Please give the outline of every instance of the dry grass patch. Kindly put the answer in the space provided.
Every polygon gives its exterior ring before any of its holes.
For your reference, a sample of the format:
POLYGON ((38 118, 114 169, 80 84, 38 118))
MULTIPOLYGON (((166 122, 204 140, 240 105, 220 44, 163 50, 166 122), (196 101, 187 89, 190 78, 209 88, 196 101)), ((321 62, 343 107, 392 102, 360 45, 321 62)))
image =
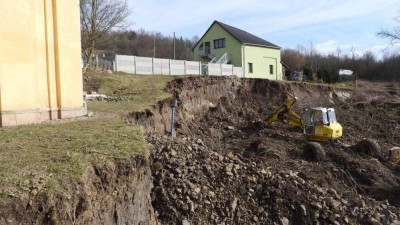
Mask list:
POLYGON ((164 88, 167 82, 171 81, 176 77, 172 76, 150 75, 135 75, 123 73, 108 74, 104 73, 96 73, 96 75, 88 75, 88 79, 86 88, 90 88, 92 86, 98 87, 95 91, 102 94, 116 98, 121 97, 121 100, 116 99, 116 101, 97 101, 99 100, 88 101, 88 110, 91 111, 101 113, 110 113, 120 115, 124 115, 133 111, 140 111, 150 107, 158 101, 166 98, 170 96, 170 94, 163 91, 164 88), (90 85, 92 81, 94 85, 90 85))
POLYGON ((147 149, 147 145, 142 135, 141 129, 136 126, 125 125, 121 119, 99 118, 96 119, 84 119, 61 123, 23 126, 8 128, 1 128, 0 133, 0 194, 3 196, 17 196, 21 197, 28 194, 34 194, 46 190, 52 185, 57 184, 59 180, 72 179, 79 179, 93 162, 117 160, 125 158, 134 154, 146 155, 147 149))
POLYGON ((6 201, 15 198, 26 198, 31 195, 37 195, 41 193, 56 190, 59 185, 67 181, 81 179, 88 167, 95 163, 106 163, 128 158, 133 155, 148 155, 148 147, 140 127, 125 124, 121 118, 129 112, 145 110, 158 101, 170 95, 162 90, 168 82, 175 78, 170 76, 143 76, 117 73, 112 75, 96 71, 92 71, 84 76, 84 85, 86 90, 91 89, 100 93, 115 97, 122 97, 120 101, 88 101, 88 109, 98 115, 94 118, 67 120, 45 124, 0 128, 0 201, 6 201))

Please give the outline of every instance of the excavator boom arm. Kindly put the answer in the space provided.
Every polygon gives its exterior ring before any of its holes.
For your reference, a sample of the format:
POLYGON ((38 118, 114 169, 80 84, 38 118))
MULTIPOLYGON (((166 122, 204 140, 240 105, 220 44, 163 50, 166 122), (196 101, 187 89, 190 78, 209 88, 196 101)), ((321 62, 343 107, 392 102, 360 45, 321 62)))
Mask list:
POLYGON ((274 111, 271 115, 266 118, 265 123, 268 127, 271 123, 280 119, 281 119, 285 122, 293 126, 303 127, 302 126, 302 121, 300 116, 293 111, 291 109, 294 103, 295 103, 297 99, 296 97, 292 99, 287 103, 282 105, 274 111))

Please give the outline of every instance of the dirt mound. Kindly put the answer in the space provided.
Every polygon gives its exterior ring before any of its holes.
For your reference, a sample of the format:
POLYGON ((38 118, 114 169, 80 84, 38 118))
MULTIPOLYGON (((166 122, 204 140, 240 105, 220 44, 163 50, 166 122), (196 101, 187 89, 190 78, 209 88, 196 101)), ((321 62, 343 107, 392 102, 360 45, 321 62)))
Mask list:
POLYGON ((171 140, 163 137, 168 131, 170 120, 169 99, 159 103, 151 115, 147 113, 145 119, 128 117, 127 122, 153 125, 145 127, 149 134, 148 139, 155 147, 153 172, 155 179, 153 194, 153 204, 159 215, 159 220, 164 224, 233 224, 318 224, 397 224, 400 202, 396 196, 400 191, 399 165, 388 163, 388 149, 399 145, 399 116, 396 99, 365 99, 360 91, 357 95, 348 91, 336 90, 328 86, 299 83, 292 83, 252 79, 218 78, 196 78, 177 79, 166 87, 180 101, 176 113, 177 138, 171 140), (294 110, 300 113, 308 106, 336 107, 338 120, 344 128, 344 135, 341 141, 350 145, 354 145, 364 138, 375 138, 382 149, 378 159, 361 152, 337 145, 323 144, 325 157, 319 157, 318 163, 306 158, 303 152, 306 143, 303 138, 301 129, 277 122, 268 127, 263 126, 263 121, 276 107, 294 97, 298 97, 294 110))

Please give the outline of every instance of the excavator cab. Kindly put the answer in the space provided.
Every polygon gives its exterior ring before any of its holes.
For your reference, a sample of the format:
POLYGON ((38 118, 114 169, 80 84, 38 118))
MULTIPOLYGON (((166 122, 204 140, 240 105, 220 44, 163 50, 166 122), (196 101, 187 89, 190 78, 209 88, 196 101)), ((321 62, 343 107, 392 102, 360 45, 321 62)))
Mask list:
POLYGON ((326 141, 338 138, 342 136, 342 128, 340 124, 336 120, 335 110, 332 108, 315 107, 315 108, 306 109, 302 116, 303 130, 304 135, 308 140, 321 141, 326 141))

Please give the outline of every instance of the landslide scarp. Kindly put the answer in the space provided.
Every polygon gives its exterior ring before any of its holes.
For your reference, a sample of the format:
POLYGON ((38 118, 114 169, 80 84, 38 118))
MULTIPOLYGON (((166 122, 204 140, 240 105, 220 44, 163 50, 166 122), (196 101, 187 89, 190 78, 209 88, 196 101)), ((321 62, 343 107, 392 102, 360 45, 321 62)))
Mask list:
POLYGON ((168 138, 171 112, 168 99, 160 102, 154 110, 142 117, 135 113, 126 118, 128 122, 145 124, 148 135, 148 140, 154 147, 153 160, 154 188, 152 194, 153 206, 159 215, 158 219, 164 224, 177 224, 187 222, 194 224, 317 224, 398 224, 399 202, 394 196, 400 191, 399 166, 388 161, 388 149, 400 144, 396 131, 399 124, 394 103, 362 101, 350 91, 337 90, 326 85, 282 82, 252 79, 191 77, 177 80, 170 83, 167 88, 179 102, 175 117, 176 138, 168 138), (299 99, 293 109, 299 113, 306 107, 334 107, 337 111, 338 120, 344 128, 344 135, 341 141, 352 146, 365 137, 376 139, 381 147, 382 157, 377 159, 337 145, 323 144, 326 155, 323 161, 315 162, 304 157, 303 150, 305 143, 300 130, 278 122, 268 127, 264 126, 262 121, 277 107, 295 96, 299 99))

